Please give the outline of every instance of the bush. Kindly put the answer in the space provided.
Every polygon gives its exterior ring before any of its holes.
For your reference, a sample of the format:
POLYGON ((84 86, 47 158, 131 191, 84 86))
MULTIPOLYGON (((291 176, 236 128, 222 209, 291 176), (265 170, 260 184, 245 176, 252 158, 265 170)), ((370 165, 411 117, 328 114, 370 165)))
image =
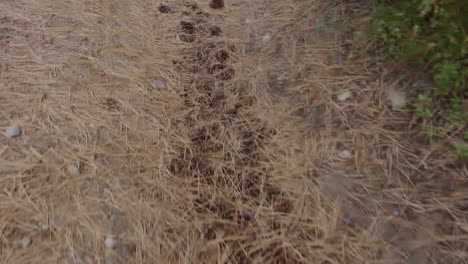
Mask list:
POLYGON ((431 91, 431 96, 442 97, 463 97, 463 93, 466 93, 466 84, 468 73, 467 67, 468 61, 467 55, 468 41, 466 33, 468 26, 468 21, 466 17, 468 5, 468 0, 415 0, 397 1, 375 0, 374 29, 382 45, 381 50, 384 55, 390 56, 406 64, 410 69, 421 69, 425 72, 429 72, 438 87, 435 91, 431 91))

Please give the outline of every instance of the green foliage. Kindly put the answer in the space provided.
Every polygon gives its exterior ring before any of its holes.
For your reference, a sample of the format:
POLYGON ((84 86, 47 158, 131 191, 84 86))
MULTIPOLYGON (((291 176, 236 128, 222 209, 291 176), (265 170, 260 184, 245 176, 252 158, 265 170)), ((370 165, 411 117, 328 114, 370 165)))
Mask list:
MULTIPOLYGON (((393 58, 400 64, 405 66, 405 71, 428 74, 433 80, 436 85, 435 89, 420 91, 414 103, 414 110, 421 120, 422 133, 426 140, 430 141, 441 133, 447 127, 466 128, 468 123, 468 113, 466 113, 466 102, 468 71, 468 38, 466 34, 468 27, 468 0, 374 0, 375 6, 373 20, 373 29, 380 43, 378 52, 386 58, 393 58)), ((466 160, 468 156, 468 138, 466 134, 454 144, 456 155, 459 160, 466 160)), ((459 138, 460 134, 451 136, 459 138)))
POLYGON ((382 44, 382 55, 393 57, 406 64, 413 69, 420 69, 430 73, 438 87, 436 91, 431 91, 436 96, 444 96, 457 97, 466 87, 466 82, 468 74, 467 66, 468 40, 466 33, 468 26, 467 10, 468 6, 468 0, 415 0, 397 1, 375 0, 375 7, 373 27, 382 44))
POLYGON ((420 94, 416 103, 415 104, 415 108, 416 112, 418 115, 419 116, 424 118, 424 117, 428 118, 434 116, 429 108, 431 103, 431 99, 426 95, 422 94, 420 94))
POLYGON ((458 142, 455 147, 456 149, 456 154, 458 159, 468 159, 468 143, 467 143, 463 140, 462 140, 458 142))

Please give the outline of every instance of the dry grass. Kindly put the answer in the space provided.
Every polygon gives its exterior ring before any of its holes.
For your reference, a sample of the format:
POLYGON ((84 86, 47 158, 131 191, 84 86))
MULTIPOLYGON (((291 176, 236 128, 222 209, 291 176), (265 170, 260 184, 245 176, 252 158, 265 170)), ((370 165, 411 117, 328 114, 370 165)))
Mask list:
MULTIPOLYGON (((0 263, 466 263, 468 234, 466 209, 467 185, 466 167, 455 165, 444 144, 450 137, 430 145, 419 142, 407 111, 392 111, 384 95, 389 81, 377 71, 366 70, 362 61, 344 62, 337 38, 314 30, 319 6, 309 1, 228 1, 224 8, 212 9, 208 1, 90 0, 12 0, 0 2, 0 128, 19 122, 24 129, 21 137, 0 139, 0 263), (353 98, 341 103, 335 98, 344 88, 353 92, 353 98), (105 249, 104 240, 111 235, 118 238, 116 249, 105 249), (72 163, 80 167, 80 175, 69 175, 67 168, 72 163), (344 159, 337 157, 341 150, 349 150, 354 157, 344 159), (31 243, 23 247, 20 241, 30 238, 31 243)), ((356 3, 327 7, 330 17, 339 21, 356 3)))

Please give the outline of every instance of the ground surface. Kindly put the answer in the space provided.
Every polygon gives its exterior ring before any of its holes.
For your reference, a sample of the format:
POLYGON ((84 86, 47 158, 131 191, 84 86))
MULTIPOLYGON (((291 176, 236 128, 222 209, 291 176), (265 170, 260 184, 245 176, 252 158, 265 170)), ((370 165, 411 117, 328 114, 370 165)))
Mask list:
POLYGON ((20 136, 0 138, 0 263, 467 263, 467 170, 453 159, 444 140, 425 142, 415 130, 416 123, 405 102, 412 94, 400 94, 400 83, 387 76, 384 69, 370 65, 366 61, 348 60, 349 46, 342 43, 351 29, 365 25, 367 6, 359 1, 327 4, 296 0, 219 1, 87 0, 6 0, 0 2, 0 125, 3 129, 17 123, 23 128, 20 136), (349 10, 362 10, 349 24, 349 10))

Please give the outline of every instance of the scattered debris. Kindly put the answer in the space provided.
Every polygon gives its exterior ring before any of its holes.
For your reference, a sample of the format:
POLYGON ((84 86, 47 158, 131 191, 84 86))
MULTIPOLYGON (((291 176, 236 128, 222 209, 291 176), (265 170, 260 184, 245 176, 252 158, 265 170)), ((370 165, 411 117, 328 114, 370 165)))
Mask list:
POLYGON ((26 248, 31 244, 32 240, 28 237, 26 237, 21 240, 21 245, 24 250, 26 248))
POLYGON ((109 249, 112 249, 116 247, 117 243, 117 240, 114 235, 113 237, 111 234, 111 236, 107 236, 104 241, 105 247, 109 249))
POLYGON ((209 6, 214 9, 219 9, 224 8, 225 4, 224 5, 224 0, 211 0, 209 6))
POLYGON ((156 78, 153 82, 153 87, 159 89, 165 89, 167 88, 166 84, 163 80, 157 79, 156 78))
POLYGON ((22 132, 22 127, 20 125, 16 124, 13 125, 9 127, 7 127, 4 133, 5 136, 8 137, 13 137, 20 136, 22 132))
POLYGON ((73 163, 68 166, 67 170, 70 176, 79 176, 80 174, 80 170, 78 166, 77 165, 73 163))
POLYGON ((170 7, 166 5, 160 4, 162 5, 160 5, 158 10, 162 13, 171 13, 172 11, 170 7))
POLYGON ((195 26, 193 22, 183 21, 181 21, 180 24, 181 28, 184 33, 192 35, 193 34, 195 34, 195 26))
POLYGON ((352 98, 353 95, 351 91, 347 90, 346 90, 342 92, 337 96, 337 99, 341 102, 343 102, 351 98, 352 98))
POLYGON ((211 28, 211 36, 220 36, 222 34, 222 30, 219 26, 215 26, 211 28))
POLYGON ((347 159, 352 158, 352 154, 351 152, 347 150, 342 150, 344 151, 340 151, 338 154, 338 156, 342 159, 347 159))
POLYGON ((390 89, 386 94, 387 94, 387 98, 390 100, 392 107, 392 109, 397 110, 404 108, 407 104, 407 98, 405 93, 401 91, 398 91, 394 89, 390 89))

